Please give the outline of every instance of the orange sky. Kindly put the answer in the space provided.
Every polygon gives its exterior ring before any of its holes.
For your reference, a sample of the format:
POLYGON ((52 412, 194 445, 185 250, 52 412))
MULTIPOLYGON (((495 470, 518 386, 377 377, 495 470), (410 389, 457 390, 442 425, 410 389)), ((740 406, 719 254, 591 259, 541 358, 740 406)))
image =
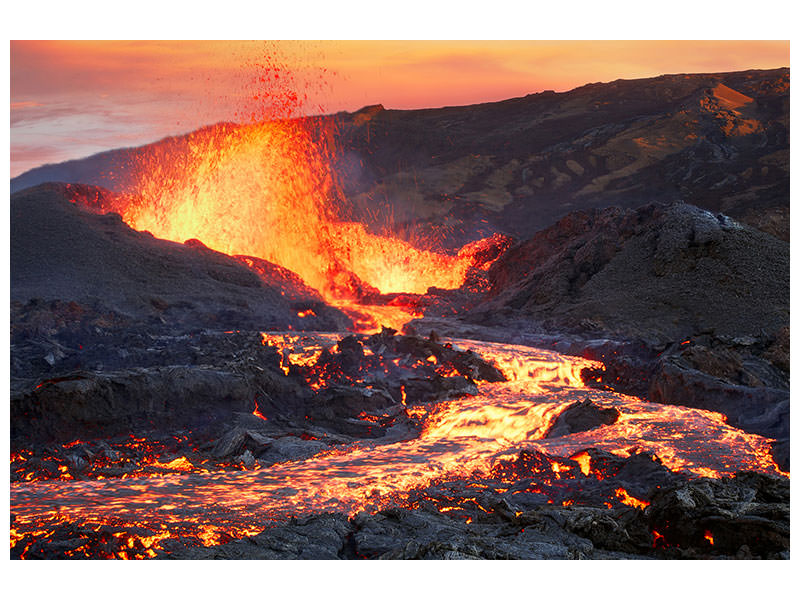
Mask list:
POLYGON ((264 110, 264 97, 276 91, 279 104, 288 88, 308 96, 300 110, 309 113, 355 110, 367 104, 381 103, 388 108, 419 108, 493 101, 546 90, 565 91, 590 82, 646 77, 679 72, 711 72, 789 66, 789 41, 619 41, 507 41, 445 42, 425 41, 252 42, 140 41, 84 42, 55 41, 49 42, 11 42, 11 176, 40 164, 84 156, 104 149, 141 144, 220 120, 239 120, 253 108, 253 95, 260 94, 258 113, 282 115, 283 110, 264 110), (266 67, 276 67, 277 81, 256 86, 266 67))

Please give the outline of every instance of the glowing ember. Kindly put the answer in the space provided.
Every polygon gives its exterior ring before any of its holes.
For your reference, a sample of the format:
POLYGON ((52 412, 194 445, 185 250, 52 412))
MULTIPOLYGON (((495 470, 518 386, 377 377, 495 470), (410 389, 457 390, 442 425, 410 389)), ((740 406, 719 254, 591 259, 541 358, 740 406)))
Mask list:
POLYGON ((620 487, 615 490, 615 493, 619 501, 626 505, 641 509, 643 510, 645 508, 649 505, 649 502, 639 500, 629 495, 625 489, 620 487))
POLYGON ((185 457, 179 457, 167 463, 163 463, 160 465, 162 468, 181 471, 193 471, 195 468, 193 464, 185 457))
POLYGON ((577 462, 580 466, 581 472, 587 477, 591 471, 591 456, 587 452, 583 451, 576 454, 570 457, 573 460, 577 462))

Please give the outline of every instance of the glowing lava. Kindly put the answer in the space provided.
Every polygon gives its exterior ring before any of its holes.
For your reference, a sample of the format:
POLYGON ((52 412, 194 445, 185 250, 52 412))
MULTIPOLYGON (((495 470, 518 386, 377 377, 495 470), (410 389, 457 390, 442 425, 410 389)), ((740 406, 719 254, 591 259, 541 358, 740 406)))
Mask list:
MULTIPOLYGON (((130 227, 172 241, 198 240, 213 250, 237 256, 251 268, 258 270, 248 256, 263 259, 296 273, 308 285, 318 290, 327 303, 340 307, 355 320, 355 331, 379 331, 381 324, 397 329, 420 313, 417 307, 378 298, 381 294, 424 294, 431 287, 450 289, 462 286, 470 266, 489 267, 481 257, 482 241, 469 244, 454 254, 433 251, 439 240, 401 238, 372 233, 361 223, 349 221, 342 217, 347 211, 334 167, 338 157, 336 119, 332 117, 304 118, 306 95, 299 91, 293 74, 273 58, 267 57, 264 64, 250 65, 257 72, 248 95, 252 105, 236 113, 240 123, 219 123, 180 137, 169 138, 132 151, 114 175, 124 193, 112 198, 88 200, 93 210, 118 212, 130 227)), ((390 218, 385 229, 391 230, 390 218)))
MULTIPOLYGON (((518 457, 521 451, 543 451, 546 455, 565 458, 541 465, 542 477, 604 477, 581 450, 594 447, 625 457, 635 448, 657 455, 668 468, 700 476, 722 477, 744 470, 781 474, 770 455, 770 440, 729 427, 720 413, 644 402, 638 398, 584 387, 578 375, 583 367, 596 365, 590 361, 520 346, 456 340, 452 344, 479 351, 484 358, 492 358, 510 380, 502 383, 481 383, 480 394, 415 408, 425 421, 418 438, 383 445, 372 441, 332 448, 303 461, 287 462, 256 470, 229 472, 175 473, 147 479, 104 481, 64 481, 15 483, 11 485, 12 545, 27 535, 45 535, 48 527, 74 520, 99 526, 144 527, 157 532, 165 528, 175 535, 190 535, 204 543, 244 535, 270 520, 323 511, 372 511, 394 504, 404 505, 412 491, 449 479, 488 476, 501 462, 518 457), (615 424, 555 438, 543 438, 556 416, 574 401, 588 398, 601 407, 615 407, 622 414, 615 424)), ((320 349, 335 342, 333 335, 310 336, 304 352, 285 352, 285 366, 311 361, 320 349)), ((616 501, 643 509, 647 504, 618 487, 616 501)), ((265 342, 275 343, 277 336, 265 336, 265 342)))
MULTIPOLYGON (((297 119, 264 122, 245 125, 219 125, 202 129, 183 138, 166 140, 140 150, 134 155, 135 193, 116 199, 115 204, 104 209, 118 211, 133 229, 150 231, 156 237, 181 242, 197 238, 210 248, 232 255, 253 256, 271 261, 298 274, 309 285, 317 289, 329 303, 345 307, 376 293, 425 293, 429 287, 454 288, 461 285, 480 245, 470 244, 455 256, 421 249, 404 240, 369 233, 362 223, 344 222, 336 217, 337 186, 330 168, 333 142, 325 132, 311 132, 307 121, 297 119)), ((419 313, 408 306, 385 306, 369 311, 366 320, 358 329, 375 328, 375 322, 397 327, 419 313)))

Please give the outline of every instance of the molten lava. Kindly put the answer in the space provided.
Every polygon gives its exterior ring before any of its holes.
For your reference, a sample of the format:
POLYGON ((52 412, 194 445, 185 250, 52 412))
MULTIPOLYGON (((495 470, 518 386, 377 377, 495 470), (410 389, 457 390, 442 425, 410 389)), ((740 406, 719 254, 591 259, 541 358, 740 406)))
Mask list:
MULTIPOLYGON (((337 186, 331 169, 333 141, 325 132, 312 132, 308 122, 299 119, 207 127, 180 139, 165 140, 135 153, 133 193, 117 199, 103 210, 117 210, 132 228, 148 231, 158 237, 179 242, 197 238, 210 248, 229 254, 260 257, 297 273, 307 284, 317 289, 329 303, 346 307, 371 295, 394 293, 425 293, 429 287, 452 288, 462 285, 468 268, 475 263, 480 244, 469 244, 456 255, 432 252, 400 239, 369 233, 363 224, 341 221, 337 216, 337 186)), ((376 322, 396 327, 418 314, 412 307, 382 306, 380 311, 370 310, 360 329, 374 328, 376 322)))
MULTIPOLYGON (((544 494, 556 493, 560 482, 608 477, 585 449, 594 448, 626 457, 634 446, 657 456, 668 469, 698 476, 723 477, 744 469, 781 475, 770 454, 769 440, 731 428, 720 414, 697 409, 648 403, 633 397, 584 387, 579 375, 592 361, 520 346, 453 339, 453 346, 477 351, 501 368, 508 381, 481 384, 479 394, 416 407, 423 429, 418 437, 394 443, 362 442, 327 449, 306 460, 276 464, 266 468, 185 472, 191 463, 185 459, 154 465, 173 472, 135 479, 50 481, 45 485, 23 479, 11 485, 12 547, 27 548, 58 533, 60 525, 86 528, 86 556, 98 556, 89 541, 122 535, 134 546, 124 556, 150 557, 164 537, 188 537, 204 545, 253 534, 271 521, 314 512, 375 510, 396 504, 414 507, 429 485, 466 478, 476 490, 484 489, 490 480, 495 491, 503 492, 527 477, 529 491, 544 494), (543 437, 558 414, 577 399, 589 398, 600 407, 615 407, 621 414, 616 424, 554 438, 543 437), (140 527, 152 533, 139 536, 127 532, 140 527)), ((264 343, 287 344, 283 357, 287 372, 303 365, 313 365, 321 350, 336 342, 335 334, 309 335, 298 350, 296 336, 264 335, 264 343)), ((647 503, 617 486, 604 504, 646 508, 647 503)), ((465 496, 441 507, 447 513, 468 515, 459 508, 475 500, 465 496)), ((555 499, 564 506, 575 503, 572 498, 555 499)), ((655 544, 660 534, 653 532, 655 544)))

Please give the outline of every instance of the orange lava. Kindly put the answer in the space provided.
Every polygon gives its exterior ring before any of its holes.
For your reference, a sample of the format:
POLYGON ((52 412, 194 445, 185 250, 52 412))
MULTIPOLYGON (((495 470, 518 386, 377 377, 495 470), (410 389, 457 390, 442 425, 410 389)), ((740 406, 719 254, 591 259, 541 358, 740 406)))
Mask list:
POLYGON ((615 494, 620 502, 626 505, 641 509, 643 510, 645 508, 649 505, 649 502, 640 500, 636 498, 631 496, 624 488, 620 487, 615 490, 615 494))
POLYGON ((570 458, 578 463, 583 474, 583 475, 588 476, 591 471, 591 457, 586 451, 582 451, 578 453, 570 457, 570 458))
MULTIPOLYGON (((452 288, 462 285, 467 270, 474 262, 474 246, 454 256, 420 248, 404 240, 369 233, 363 224, 338 220, 336 216, 337 184, 330 168, 332 154, 330 136, 312 131, 303 120, 281 120, 239 125, 219 125, 199 130, 180 140, 166 140, 143 149, 136 156, 134 193, 118 201, 114 208, 133 229, 149 231, 157 237, 180 242, 197 238, 210 248, 229 254, 253 256, 271 261, 294 272, 332 304, 350 307, 367 293, 425 293, 429 287, 452 288)), ((360 329, 376 329, 376 323, 397 327, 418 314, 406 307, 381 306, 358 310, 367 314, 360 329)))
POLYGON ((163 468, 181 471, 191 471, 196 470, 194 466, 189 460, 184 457, 178 457, 173 460, 166 463, 162 463, 160 466, 163 468))
MULTIPOLYGON (((100 524, 115 523, 168 530, 172 536, 189 535, 204 545, 244 535, 270 520, 323 511, 373 511, 392 504, 402 504, 412 489, 423 489, 437 481, 488 474, 502 461, 514 460, 522 450, 538 450, 552 457, 564 457, 540 467, 553 478, 585 476, 602 478, 581 450, 595 448, 626 457, 635 448, 655 454, 670 470, 720 478, 742 470, 781 474, 770 454, 769 440, 731 428, 719 413, 683 407, 654 404, 612 392, 586 388, 579 379, 580 370, 597 363, 528 347, 453 339, 453 346, 473 350, 494 361, 510 381, 480 384, 479 394, 414 408, 424 424, 418 438, 386 444, 367 441, 332 448, 307 459, 246 471, 165 474, 147 479, 88 481, 53 481, 42 487, 34 482, 15 483, 11 485, 12 543, 72 518, 100 524), (601 407, 615 407, 621 414, 616 424, 554 438, 543 438, 557 415, 577 400, 587 399, 601 407)), ((286 368, 309 361, 321 350, 336 343, 336 334, 305 335, 304 349, 296 350, 296 339, 287 334, 282 343, 290 345, 284 355, 286 368)), ((643 508, 646 504, 619 488, 614 492, 619 503, 643 508)), ((280 344, 277 334, 264 335, 265 343, 280 344)))
MULTIPOLYGON (((421 314, 416 307, 392 304, 376 298, 377 294, 425 294, 430 286, 447 289, 458 288, 480 255, 481 241, 466 245, 456 255, 433 251, 436 240, 400 238, 372 233, 363 224, 342 219, 344 203, 334 166, 338 155, 335 120, 328 118, 298 118, 307 110, 304 105, 307 95, 292 87, 298 85, 290 70, 270 56, 262 64, 248 65, 256 71, 248 108, 236 112, 242 123, 225 123, 209 126, 180 137, 165 139, 132 152, 122 170, 128 174, 121 183, 126 194, 92 203, 92 209, 117 212, 131 228, 152 233, 156 237, 181 243, 194 239, 219 252, 238 256, 243 263, 257 270, 249 256, 267 260, 297 274, 308 285, 316 289, 328 303, 339 307, 355 320, 354 331, 377 332, 383 325, 400 330, 405 323, 421 314)), ((300 318, 311 316, 309 311, 301 311, 300 318)))
POLYGON ((324 143, 310 133, 301 121, 274 121, 238 126, 214 126, 190 134, 185 144, 163 143, 155 145, 139 156, 136 198, 123 208, 122 216, 130 226, 179 243, 195 237, 210 247, 224 253, 257 256, 292 270, 328 298, 350 297, 355 291, 349 273, 383 293, 400 292, 424 293, 429 286, 456 287, 463 281, 467 260, 419 249, 406 242, 369 233, 362 224, 335 220, 334 183, 329 167, 329 153, 324 143))

